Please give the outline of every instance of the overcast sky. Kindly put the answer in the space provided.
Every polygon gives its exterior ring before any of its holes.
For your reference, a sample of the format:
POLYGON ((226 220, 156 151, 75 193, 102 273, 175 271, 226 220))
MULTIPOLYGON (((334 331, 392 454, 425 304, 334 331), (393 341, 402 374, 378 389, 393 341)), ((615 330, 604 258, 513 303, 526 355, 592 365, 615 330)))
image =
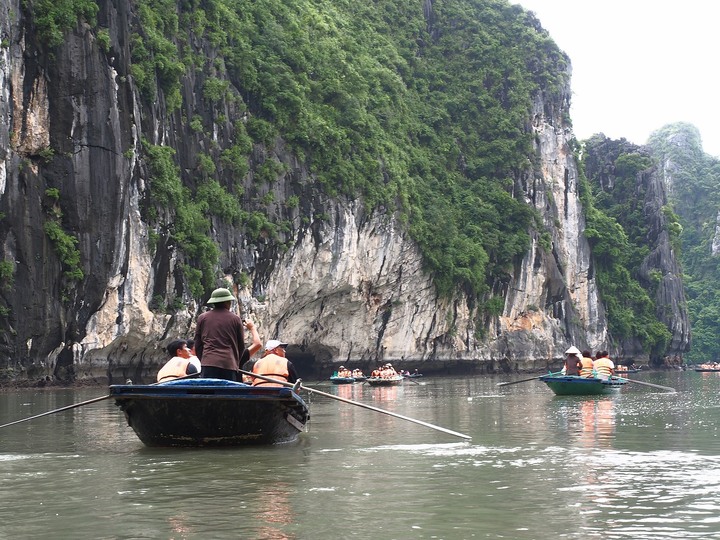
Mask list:
POLYGON ((578 139, 585 139, 598 132, 614 139, 625 138, 636 144, 644 144, 651 133, 669 123, 682 121, 695 125, 700 132, 706 153, 720 158, 720 58, 720 0, 510 0, 534 12, 558 46, 568 54, 573 66, 571 113, 574 133, 578 139))

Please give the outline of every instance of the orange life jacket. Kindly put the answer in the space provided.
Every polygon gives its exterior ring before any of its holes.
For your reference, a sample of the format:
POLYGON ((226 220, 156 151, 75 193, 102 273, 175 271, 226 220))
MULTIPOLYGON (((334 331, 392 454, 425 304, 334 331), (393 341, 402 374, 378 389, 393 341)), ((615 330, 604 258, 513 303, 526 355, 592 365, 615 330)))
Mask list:
POLYGON ((595 360, 595 370, 599 378, 609 378, 613 374, 614 368, 614 363, 610 359, 606 357, 602 357, 595 360))
POLYGON ((593 362, 592 358, 586 357, 581 358, 581 365, 582 367, 580 372, 580 376, 585 377, 593 377, 593 362))
MULTIPOLYGON (((253 367, 253 373, 280 380, 287 382, 289 377, 288 362, 286 358, 274 354, 270 354, 256 361, 253 367)), ((277 387, 285 385, 276 383, 272 383, 263 379, 257 378, 253 378, 252 386, 259 386, 263 385, 277 387)))
POLYGON ((159 370, 157 377, 157 382, 167 381, 186 376, 188 364, 190 364, 190 358, 173 357, 159 370))

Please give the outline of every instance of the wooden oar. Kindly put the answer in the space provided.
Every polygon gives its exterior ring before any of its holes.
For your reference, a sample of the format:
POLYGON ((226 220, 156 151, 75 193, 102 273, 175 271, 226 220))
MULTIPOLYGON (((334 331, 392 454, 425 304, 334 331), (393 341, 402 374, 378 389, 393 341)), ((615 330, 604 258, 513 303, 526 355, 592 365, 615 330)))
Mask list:
POLYGON ((38 418, 48 415, 79 407, 104 400, 110 398, 112 395, 105 395, 107 396, 102 396, 89 400, 60 408, 49 411, 36 415, 26 418, 1 425, 0 424, 0 428, 2 428, 27 421, 38 418))
POLYGON ((619 380, 623 380, 632 383, 638 384, 655 388, 660 389, 666 391, 670 393, 676 393, 676 389, 670 387, 654 384, 636 380, 626 378, 617 376, 613 376, 619 380))
MULTIPOLYGON (((109 394, 108 395, 102 396, 56 409, 36 415, 1 425, 0 424, 0 429, 6 427, 45 416, 56 413, 76 408, 97 402, 114 397, 109 394)), ((178 380, 196 377, 200 374, 195 372, 194 374, 188 375, 174 379, 172 380, 178 380)), ((161 383, 153 383, 150 385, 156 385, 161 383)))
POLYGON ((535 377, 514 381, 497 383, 496 386, 504 386, 521 383, 530 381, 537 380, 542 377, 547 376, 557 375, 561 373, 562 372, 558 372, 554 373, 549 373, 543 374, 535 377))
POLYGON ((242 370, 238 370, 240 373, 276 383, 289 387, 293 387, 294 391, 301 389, 339 401, 391 416, 398 418, 453 435, 465 439, 471 439, 471 436, 460 433, 438 426, 419 420, 408 417, 382 409, 358 402, 327 393, 308 387, 279 380, 242 370))

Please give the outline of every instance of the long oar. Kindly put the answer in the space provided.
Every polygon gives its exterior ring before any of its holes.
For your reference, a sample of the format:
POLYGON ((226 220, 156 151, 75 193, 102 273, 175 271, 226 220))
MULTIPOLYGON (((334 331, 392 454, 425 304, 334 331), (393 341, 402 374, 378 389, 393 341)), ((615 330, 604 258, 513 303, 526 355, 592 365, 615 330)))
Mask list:
POLYGON ((296 391, 301 388, 310 392, 353 405, 408 421, 465 439, 471 439, 470 436, 422 421, 408 417, 382 409, 327 393, 308 387, 300 385, 296 387, 297 383, 293 384, 285 381, 282 381, 243 370, 238 370, 240 373, 265 380, 291 387, 296 391))
POLYGON ((676 393, 676 389, 670 387, 654 384, 636 380, 615 376, 615 378, 619 380, 623 380, 628 382, 642 385, 659 389, 666 391, 670 393, 676 393))
POLYGON ((516 381, 505 382, 497 383, 496 386, 505 386, 510 385, 517 384, 530 381, 537 380, 542 377, 550 375, 557 375, 561 373, 562 372, 557 372, 555 373, 548 373, 544 374, 534 377, 520 380, 516 381))
MULTIPOLYGON (((85 401, 63 407, 49 411, 1 425, 0 424, 0 429, 6 427, 45 416, 56 413, 76 408, 97 402, 114 397, 110 394, 102 396, 85 401)), ((200 374, 195 373, 194 374, 188 375, 174 379, 177 380, 195 377, 200 374)), ((151 385, 156 385, 161 383, 154 383, 151 385)))
POLYGON ((42 417, 48 415, 79 407, 104 400, 110 398, 112 395, 106 395, 82 402, 49 411, 36 415, 26 418, 1 425, 0 424, 0 428, 2 428, 27 421, 42 417))

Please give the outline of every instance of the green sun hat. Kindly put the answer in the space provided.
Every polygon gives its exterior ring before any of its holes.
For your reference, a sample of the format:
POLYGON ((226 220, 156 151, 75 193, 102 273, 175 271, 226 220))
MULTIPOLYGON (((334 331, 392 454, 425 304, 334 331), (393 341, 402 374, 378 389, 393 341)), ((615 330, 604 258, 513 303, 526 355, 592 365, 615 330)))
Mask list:
POLYGON ((212 304, 226 302, 235 300, 235 298, 229 290, 225 288, 219 288, 212 291, 210 299, 205 303, 212 304))

